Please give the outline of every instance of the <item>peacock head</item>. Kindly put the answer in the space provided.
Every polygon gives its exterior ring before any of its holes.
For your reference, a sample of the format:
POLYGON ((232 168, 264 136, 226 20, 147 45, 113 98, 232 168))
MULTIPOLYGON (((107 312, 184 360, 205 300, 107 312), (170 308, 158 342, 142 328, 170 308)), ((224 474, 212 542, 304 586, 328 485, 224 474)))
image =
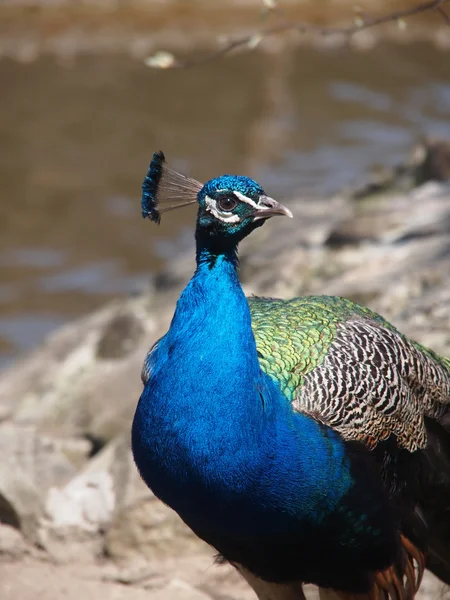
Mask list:
POLYGON ((213 235, 241 238, 257 227, 263 224, 265 220, 275 215, 283 215, 292 217, 290 210, 268 196, 257 182, 245 176, 225 175, 212 179, 204 184, 197 195, 199 206, 197 222, 199 227, 213 235))
POLYGON ((142 208, 143 216, 159 223, 162 213, 197 202, 199 206, 197 221, 198 230, 209 236, 232 240, 237 242, 261 225, 269 218, 276 215, 283 215, 293 218, 290 210, 267 195, 257 182, 245 176, 223 175, 210 180, 204 184, 180 174, 167 167, 163 152, 158 152, 153 155, 147 175, 143 183, 142 208))

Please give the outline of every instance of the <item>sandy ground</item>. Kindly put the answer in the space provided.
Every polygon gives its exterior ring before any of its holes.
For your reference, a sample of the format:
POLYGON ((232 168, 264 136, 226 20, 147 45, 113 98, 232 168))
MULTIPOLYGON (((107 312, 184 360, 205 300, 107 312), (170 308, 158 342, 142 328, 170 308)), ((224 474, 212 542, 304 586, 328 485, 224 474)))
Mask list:
POLYGON ((210 600, 214 598, 222 600, 250 600, 254 597, 252 592, 233 570, 227 567, 213 567, 210 556, 197 556, 177 561, 175 565, 171 560, 164 566, 158 565, 157 572, 146 569, 132 573, 117 571, 111 564, 99 565, 72 564, 58 565, 30 558, 18 562, 0 563, 0 599, 5 600, 98 600, 210 600))

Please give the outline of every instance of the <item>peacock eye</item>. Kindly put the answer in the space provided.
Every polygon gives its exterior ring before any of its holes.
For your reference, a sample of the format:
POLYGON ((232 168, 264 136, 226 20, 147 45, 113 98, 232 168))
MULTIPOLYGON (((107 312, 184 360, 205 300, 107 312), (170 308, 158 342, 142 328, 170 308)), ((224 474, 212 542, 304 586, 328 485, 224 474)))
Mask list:
POLYGON ((218 205, 220 209, 227 212, 231 211, 236 207, 237 203, 237 201, 232 198, 228 197, 223 197, 218 200, 218 205))

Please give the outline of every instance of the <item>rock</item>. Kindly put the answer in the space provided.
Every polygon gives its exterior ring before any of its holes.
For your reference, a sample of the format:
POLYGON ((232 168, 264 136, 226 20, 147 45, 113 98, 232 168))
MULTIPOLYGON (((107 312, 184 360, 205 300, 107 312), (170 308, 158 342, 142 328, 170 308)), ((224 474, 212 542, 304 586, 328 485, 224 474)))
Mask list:
POLYGON ((418 593, 416 596, 416 600, 433 600, 437 599, 442 600, 450 600, 450 588, 446 586, 431 573, 426 571, 420 588, 418 593))
POLYGON ((5 421, 11 417, 12 413, 12 407, 7 406, 3 405, 0 405, 0 422, 5 421))
POLYGON ((150 313, 151 301, 147 295, 112 304, 75 324, 69 324, 48 338, 44 345, 25 359, 20 366, 15 365, 4 373, 0 381, 0 405, 12 421, 19 424, 33 423, 41 431, 51 431, 53 435, 61 437, 77 437, 90 436, 105 443, 128 426, 142 388, 140 373, 144 356, 159 329, 150 313), (120 333, 126 334, 127 341, 117 342, 120 333))
POLYGON ((42 500, 38 488, 32 484, 20 470, 14 472, 0 465, 0 522, 13 527, 22 532, 25 537, 31 541, 35 542, 38 538, 37 534, 39 523, 43 510, 42 500))
MULTIPOLYGON (((31 485, 38 487, 43 498, 50 486, 57 486, 67 482, 77 471, 64 452, 64 447, 70 445, 69 440, 59 440, 38 432, 34 425, 17 425, 10 423, 0 424, 0 454, 2 458, 2 467, 8 469, 11 474, 21 473, 31 485)), ((74 440, 72 451, 76 454, 76 441, 74 440)), ((86 444, 83 444, 84 450, 86 450, 86 444)))
POLYGON ((37 542, 38 546, 43 552, 46 559, 58 565, 75 564, 79 565, 94 564, 103 557, 104 542, 100 531, 87 531, 82 529, 77 526, 66 526, 54 527, 51 523, 44 519, 40 523, 37 542))
POLYGON ((38 433, 34 426, 19 426, 4 422, 0 427, 0 453, 2 460, 0 467, 0 521, 19 529, 28 540, 37 541, 39 522, 43 513, 43 507, 47 491, 53 485, 59 485, 66 482, 75 474, 76 470, 55 440, 38 433))
POLYGON ((92 372, 82 387, 79 388, 77 396, 73 397, 73 411, 78 403, 83 412, 85 421, 80 429, 86 434, 104 443, 114 439, 117 435, 129 430, 136 406, 138 400, 142 391, 141 373, 143 360, 149 348, 155 340, 156 335, 148 336, 126 357, 115 361, 109 360, 103 360, 93 367, 92 372))
POLYGON ((450 144, 447 140, 430 138, 425 138, 415 149, 413 155, 416 165, 415 181, 416 185, 420 185, 428 181, 450 181, 450 144))
POLYGON ((131 480, 137 477, 136 470, 131 455, 129 434, 123 434, 118 436, 90 460, 76 476, 62 488, 53 487, 49 492, 46 504, 46 515, 55 528, 73 526, 85 531, 98 531, 107 525, 111 520, 114 513, 121 509, 126 504, 131 480))
POLYGON ((406 194, 390 194, 378 202, 371 200, 355 205, 353 213, 335 227, 330 237, 344 242, 330 246, 322 262, 328 261, 328 272, 323 271, 314 277, 309 288, 309 293, 321 293, 344 296, 368 305, 388 318, 405 333, 443 353, 450 353, 449 322, 445 317, 450 306, 447 289, 446 280, 450 267, 450 185, 428 183, 406 194), (356 231, 363 239, 358 242, 349 239, 347 232, 356 231), (418 317, 422 313, 422 325, 418 328, 418 317), (372 231, 364 233, 369 228, 368 223, 372 223, 372 231))
POLYGON ((121 505, 129 477, 130 462, 128 436, 119 436, 89 461, 77 475, 62 488, 53 487, 49 490, 45 507, 45 518, 41 522, 39 543, 55 558, 62 563, 77 559, 89 560, 104 553, 103 532, 109 525, 118 504, 121 505))
POLYGON ((52 523, 55 528, 75 527, 88 532, 96 532, 103 526, 109 523, 114 509, 115 500, 113 488, 113 482, 108 472, 104 471, 83 473, 75 478, 62 490, 55 488, 50 489, 46 505, 47 515, 51 516, 52 523))
POLYGON ((7 560, 17 560, 23 557, 28 551, 28 547, 23 536, 16 528, 0 522, 0 561, 7 560))
POLYGON ((414 147, 404 163, 391 167, 382 166, 376 169, 368 183, 349 191, 353 199, 382 198, 387 194, 395 192, 407 193, 416 187, 429 182, 450 182, 450 144, 448 140, 429 137, 425 137, 414 147))
POLYGON ((247 295, 251 294, 287 297, 309 293, 311 283, 318 268, 322 268, 325 263, 324 256, 324 244, 333 230, 352 214, 353 208, 347 198, 337 196, 329 199, 302 199, 302 202, 284 202, 294 212, 294 219, 284 219, 277 222, 278 234, 272 237, 270 229, 261 228, 244 241, 240 261, 240 277, 247 295))
POLYGON ((145 331, 142 322, 133 313, 127 312, 122 313, 118 312, 113 317, 107 325, 100 338, 97 344, 97 356, 102 359, 115 359, 128 355, 140 341, 145 331))

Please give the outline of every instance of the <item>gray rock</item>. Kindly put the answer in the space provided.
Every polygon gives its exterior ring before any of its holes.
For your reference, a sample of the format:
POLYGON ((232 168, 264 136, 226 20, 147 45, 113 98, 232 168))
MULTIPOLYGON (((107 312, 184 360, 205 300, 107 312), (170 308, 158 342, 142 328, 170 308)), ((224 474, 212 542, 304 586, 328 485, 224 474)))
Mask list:
POLYGON ((45 506, 45 518, 41 520, 39 534, 40 545, 59 562, 67 562, 75 560, 90 560, 104 553, 103 533, 110 523, 127 485, 127 481, 130 476, 128 472, 130 464, 127 436, 120 436, 84 465, 80 472, 63 487, 52 487, 48 493, 45 506))
POLYGON ((49 490, 46 505, 46 515, 55 528, 76 527, 84 531, 98 531, 109 524, 114 514, 124 506, 128 496, 130 484, 136 470, 131 456, 129 434, 122 434, 107 445, 86 464, 80 472, 63 487, 54 487, 49 490))
POLYGON ((149 312, 149 296, 145 296, 111 304, 74 324, 69 324, 48 338, 44 345, 25 359, 20 366, 16 365, 4 373, 0 381, 0 407, 16 423, 33 423, 42 431, 51 431, 53 435, 61 437, 77 437, 89 435, 96 439, 107 441, 125 429, 128 425, 141 390, 140 374, 143 357, 158 331, 157 324, 149 312), (128 337, 117 350, 111 349, 119 331, 125 331, 126 326, 128 337))
POLYGON ((0 523, 0 561, 7 560, 17 560, 23 557, 29 550, 24 538, 18 530, 12 526, 0 523))
POLYGON ((450 600, 450 588, 446 586, 432 574, 427 571, 424 576, 421 586, 417 595, 416 596, 416 600, 450 600))
POLYGON ((145 331, 142 321, 133 313, 124 311, 123 314, 119 312, 113 316, 105 328, 97 343, 97 356, 101 359, 116 359, 121 358, 129 354, 140 341, 145 331))
POLYGON ((0 464, 0 522, 13 527, 21 531, 26 538, 34 542, 38 539, 37 535, 39 523, 43 510, 42 499, 38 490, 27 478, 20 470, 16 471, 11 471, 0 464))
POLYGON ((20 530, 28 540, 36 541, 39 522, 42 515, 44 501, 48 489, 53 485, 58 485, 69 480, 76 473, 75 469, 56 441, 37 432, 34 426, 20 426, 4 422, 0 427, 0 453, 2 460, 0 467, 0 521, 13 526, 20 530))
MULTIPOLYGON (((2 458, 2 467, 12 473, 21 473, 30 483, 40 490, 42 498, 51 486, 63 484, 76 474, 76 470, 64 452, 65 445, 70 446, 67 440, 58 439, 38 432, 34 425, 18 425, 10 423, 0 424, 0 454, 2 458)), ((75 453, 76 440, 71 451, 75 453)))

